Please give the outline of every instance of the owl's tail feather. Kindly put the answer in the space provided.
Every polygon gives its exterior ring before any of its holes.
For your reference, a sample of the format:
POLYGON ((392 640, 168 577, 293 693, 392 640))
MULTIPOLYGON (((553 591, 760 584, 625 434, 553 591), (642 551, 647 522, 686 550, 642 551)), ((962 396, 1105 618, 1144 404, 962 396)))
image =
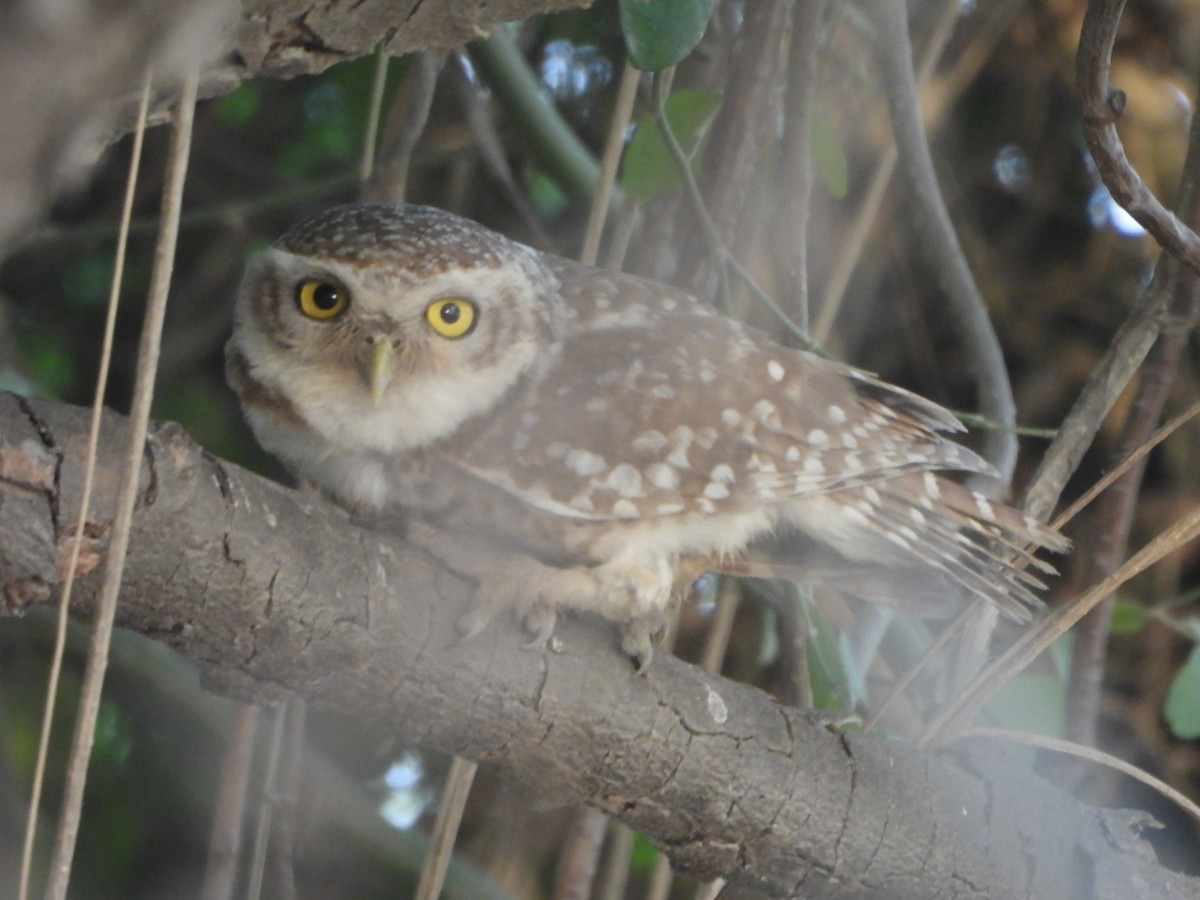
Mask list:
POLYGON ((832 543, 803 527, 809 516, 785 516, 797 526, 797 533, 756 547, 721 570, 759 577, 773 577, 835 587, 879 603, 921 615, 947 615, 956 612, 970 596, 984 596, 1007 617, 1022 624, 1042 605, 1036 594, 1046 587, 1037 574, 1055 574, 1054 567, 1034 555, 1039 547, 1062 553, 1070 544, 1062 535, 1014 510, 931 474, 916 474, 829 494, 851 527, 843 528, 838 543, 832 543))

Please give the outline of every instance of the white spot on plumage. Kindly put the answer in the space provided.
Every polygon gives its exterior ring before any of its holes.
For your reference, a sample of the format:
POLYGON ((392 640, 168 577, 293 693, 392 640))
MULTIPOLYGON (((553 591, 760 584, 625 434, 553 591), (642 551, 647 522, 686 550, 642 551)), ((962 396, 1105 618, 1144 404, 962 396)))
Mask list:
POLYGON ((580 448, 572 448, 566 455, 564 462, 566 466, 578 475, 584 477, 591 477, 604 471, 607 467, 607 463, 603 457, 580 448))
POLYGON ((801 457, 801 450, 795 445, 790 445, 785 453, 785 459, 789 462, 798 462, 801 457))
POLYGON ((726 499, 731 495, 727 484, 713 481, 706 485, 703 492, 704 497, 714 500, 726 499))
POLYGON ((667 445, 668 439, 662 432, 655 430, 650 430, 643 433, 634 439, 632 446, 635 451, 639 453, 651 454, 656 453, 662 449, 667 445))
POLYGON ((645 471, 647 480, 656 487, 665 490, 673 490, 677 488, 680 480, 678 471, 671 466, 664 463, 653 463, 645 471))
POLYGON ((976 506, 981 516, 989 521, 995 521, 995 513, 989 501, 983 496, 977 493, 973 495, 976 506))
POLYGON ((685 504, 677 502, 672 503, 667 503, 659 504, 656 508, 656 514, 665 516, 678 514, 685 509, 685 504))
POLYGON ((701 447, 705 449, 711 449, 715 444, 719 438, 719 434, 716 429, 710 426, 707 426, 700 429, 696 432, 695 439, 696 443, 701 447))
POLYGON ((764 461, 756 454, 752 454, 750 458, 747 462, 746 467, 749 471, 767 474, 776 474, 778 470, 774 463, 769 459, 764 461))
POLYGON ((659 399, 672 399, 675 395, 675 391, 669 384, 657 384, 649 391, 653 396, 659 399))
POLYGON ((622 498, 617 500, 613 505, 612 510, 613 515, 622 518, 635 518, 639 515, 637 507, 630 500, 622 498))
POLYGON ((569 500, 568 505, 582 512, 591 513, 595 511, 590 492, 591 491, 579 494, 569 500))
POLYGON ((859 445, 857 440, 851 433, 843 433, 841 438, 843 447, 847 449, 857 449, 859 445))
POLYGON ((927 494, 931 499, 936 500, 941 499, 941 490, 936 477, 931 472, 926 472, 923 479, 924 487, 927 494))
POLYGON ((616 491, 623 497, 637 497, 643 495, 641 474, 636 468, 627 463, 621 463, 613 468, 605 480, 604 485, 608 488, 616 491))
POLYGON ((807 436, 807 442, 816 447, 827 447, 830 443, 828 435, 823 429, 812 429, 807 436))
POLYGON ((727 407, 721 412, 722 423, 729 427, 735 427, 739 424, 741 417, 740 413, 735 409, 727 407))
POLYGON ((680 469, 691 469, 687 453, 694 439, 694 434, 691 429, 686 426, 679 426, 671 432, 670 443, 673 448, 667 459, 668 463, 680 469))
POLYGON ((830 419, 834 424, 842 424, 847 420, 847 416, 843 408, 835 404, 836 405, 830 405, 827 412, 830 419))
POLYGON ((825 466, 822 460, 818 455, 810 455, 805 458, 803 465, 803 471, 811 475, 823 475, 825 472, 825 466))
POLYGON ((553 460, 560 460, 565 458, 571 447, 561 442, 553 442, 545 447, 544 453, 547 458, 553 460))
POLYGON ((857 454, 850 453, 843 456, 843 467, 846 472, 852 474, 861 474, 864 470, 861 460, 857 454))
POLYGON ((606 412, 609 406, 609 400, 605 397, 597 397, 591 399, 585 404, 585 408, 589 413, 598 414, 606 412))
POLYGON ((776 360, 772 359, 767 364, 767 370, 770 377, 773 381, 780 382, 784 377, 785 371, 782 365, 776 360))
POLYGON ((735 478, 732 468, 726 464, 720 464, 712 469, 709 476, 712 481, 728 483, 733 482, 735 478))
POLYGON ((781 429, 782 425, 776 405, 772 402, 764 398, 756 402, 751 411, 753 417, 757 420, 770 428, 777 430, 781 429))

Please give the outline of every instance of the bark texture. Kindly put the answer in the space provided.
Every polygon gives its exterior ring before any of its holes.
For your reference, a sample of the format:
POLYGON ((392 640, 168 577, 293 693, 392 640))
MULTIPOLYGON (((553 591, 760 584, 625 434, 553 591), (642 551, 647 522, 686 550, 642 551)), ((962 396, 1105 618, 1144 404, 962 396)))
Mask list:
MULTIPOLYGON (((922 754, 907 745, 829 731, 810 713, 781 706, 766 695, 664 655, 640 678, 618 651, 615 635, 595 622, 569 621, 560 626, 561 653, 522 651, 523 633, 504 619, 467 644, 457 643, 454 624, 473 586, 395 535, 364 530, 321 499, 292 491, 209 456, 176 425, 161 424, 147 441, 141 493, 118 621, 163 641, 202 665, 215 689, 266 702, 294 693, 387 722, 403 740, 465 755, 533 787, 549 802, 593 804, 649 836, 681 871, 702 878, 723 876, 776 896, 890 898, 1105 898, 1198 896, 1200 884, 1164 870, 1136 832, 1143 823, 1139 814, 1097 811, 1077 802, 985 746, 939 756, 922 754)), ((10 613, 56 597, 78 506, 87 412, 65 405, 0 394, 0 602, 10 613)), ((125 421, 111 413, 104 424, 95 502, 82 561, 78 612, 85 612, 100 581, 125 421)))
POLYGON ((394 55, 433 46, 453 46, 476 37, 490 24, 527 18, 535 13, 589 5, 591 0, 242 0, 161 0, 149 4, 133 0, 30 0, 0 4, 0 117, 11 126, 0 148, 0 248, 37 218, 62 190, 80 181, 109 143, 130 127, 145 70, 151 70, 155 88, 150 120, 159 122, 167 115, 178 78, 194 68, 201 72, 200 97, 222 96, 252 76, 289 77, 321 71, 334 63, 371 53, 378 44, 394 55))

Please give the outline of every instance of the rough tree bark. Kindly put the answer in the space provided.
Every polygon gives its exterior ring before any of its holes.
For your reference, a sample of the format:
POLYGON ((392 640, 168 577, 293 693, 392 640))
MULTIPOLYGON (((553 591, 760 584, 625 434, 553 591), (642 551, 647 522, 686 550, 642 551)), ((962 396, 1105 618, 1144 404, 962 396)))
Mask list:
MULTIPOLYGON (((986 747, 926 756, 903 744, 832 732, 806 712, 783 707, 762 693, 665 656, 638 678, 605 626, 571 620, 560 627, 560 653, 522 651, 524 635, 504 618, 468 644, 456 643, 454 624, 470 596, 472 586, 396 536, 363 530, 326 502, 279 486, 208 455, 174 424, 157 425, 147 443, 140 499, 119 618, 123 625, 160 639, 203 666, 214 688, 267 703, 293 693, 388 723, 406 741, 471 757, 535 788, 551 802, 590 802, 650 836, 680 871, 705 879, 720 875, 782 897, 993 898, 1161 897, 1198 895, 1200 883, 1163 870, 1136 832, 1143 823, 1138 814, 1098 811, 1084 806, 986 747)), ((78 504, 87 412, 65 405, 0 394, 0 593, 9 612, 55 599, 78 504)), ((99 584, 126 421, 112 413, 107 417, 77 613, 85 613, 99 584)))
POLYGON ((200 97, 228 94, 245 79, 262 76, 286 78, 320 71, 337 62, 369 54, 378 44, 394 55, 429 47, 458 45, 479 35, 487 24, 527 18, 535 13, 589 5, 593 0, 237 0, 163 0, 153 3, 118 0, 30 0, 0 4, 0 117, 13 124, 0 149, 0 247, 40 215, 56 195, 82 177, 116 135, 128 129, 144 72, 150 67, 156 89, 150 121, 160 121, 167 114, 178 78, 194 68, 201 72, 200 97))

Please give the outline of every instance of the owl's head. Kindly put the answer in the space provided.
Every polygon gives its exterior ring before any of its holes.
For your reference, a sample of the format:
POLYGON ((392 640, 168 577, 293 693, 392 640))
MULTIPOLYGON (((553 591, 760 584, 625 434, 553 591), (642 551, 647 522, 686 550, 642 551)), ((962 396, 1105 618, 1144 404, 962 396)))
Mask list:
POLYGON ((295 226, 251 264, 240 290, 228 354, 230 378, 258 432, 262 418, 296 419, 327 441, 387 452, 412 448, 445 437, 473 415, 491 407, 536 360, 561 329, 563 312, 556 281, 533 251, 468 221, 432 208, 402 205, 354 205, 333 208, 295 226))

